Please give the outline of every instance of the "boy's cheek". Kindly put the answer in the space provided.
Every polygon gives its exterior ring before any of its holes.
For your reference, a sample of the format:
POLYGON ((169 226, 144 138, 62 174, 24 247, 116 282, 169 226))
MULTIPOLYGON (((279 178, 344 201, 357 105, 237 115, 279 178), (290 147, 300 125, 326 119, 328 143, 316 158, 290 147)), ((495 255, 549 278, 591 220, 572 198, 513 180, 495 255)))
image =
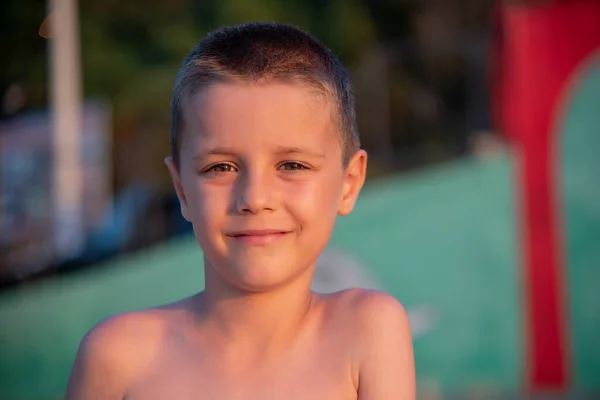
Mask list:
POLYGON ((325 183, 316 185, 305 190, 295 194, 293 201, 298 205, 300 209, 305 210, 308 217, 313 216, 325 217, 330 214, 335 215, 337 210, 340 196, 340 190, 339 185, 331 184, 331 180, 325 183))
POLYGON ((330 225, 334 225, 338 205, 334 198, 314 195, 295 198, 293 209, 296 221, 303 229, 311 232, 311 236, 320 231, 329 231, 330 225))
POLYGON ((227 209, 227 199, 221 197, 211 196, 207 196, 200 192, 197 196, 194 196, 193 204, 190 204, 190 214, 195 230, 199 233, 201 232, 206 235, 212 236, 221 234, 225 228, 226 219, 228 214, 227 209))
POLYGON ((192 212, 191 221, 197 241, 204 251, 212 251, 209 249, 214 249, 219 247, 222 240, 222 228, 218 221, 213 214, 204 212, 200 209, 196 209, 192 212))
POLYGON ((194 203, 194 207, 201 213, 212 213, 219 212, 226 209, 229 202, 229 194, 230 190, 222 187, 215 187, 199 182, 193 182, 194 184, 189 186, 192 198, 190 201, 194 203))

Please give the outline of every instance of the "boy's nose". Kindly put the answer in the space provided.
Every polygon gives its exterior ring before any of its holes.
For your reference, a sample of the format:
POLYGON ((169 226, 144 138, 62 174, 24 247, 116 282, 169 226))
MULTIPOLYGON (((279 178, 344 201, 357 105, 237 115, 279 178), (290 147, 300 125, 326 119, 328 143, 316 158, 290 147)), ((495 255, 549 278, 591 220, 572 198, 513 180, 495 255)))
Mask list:
POLYGON ((243 214, 247 213, 254 214, 264 211, 273 211, 272 196, 272 180, 264 174, 255 174, 244 173, 238 180, 236 202, 236 210, 239 214, 243 214))

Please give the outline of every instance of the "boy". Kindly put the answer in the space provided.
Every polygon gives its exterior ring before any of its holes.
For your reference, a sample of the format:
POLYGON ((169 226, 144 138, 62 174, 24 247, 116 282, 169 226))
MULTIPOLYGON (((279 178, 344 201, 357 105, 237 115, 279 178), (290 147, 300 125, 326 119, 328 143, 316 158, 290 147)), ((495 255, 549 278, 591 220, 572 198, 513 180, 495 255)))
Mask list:
POLYGON ((310 35, 290 26, 273 23, 252 23, 211 32, 190 54, 177 75, 172 103, 171 155, 166 161, 185 218, 191 222, 205 258, 205 291, 175 304, 112 317, 89 332, 81 343, 68 388, 67 399, 351 399, 370 400, 415 399, 415 379, 409 326, 405 311, 394 298, 378 292, 355 289, 322 296, 309 291, 313 270, 332 233, 336 216, 350 214, 365 178, 367 155, 359 146, 352 91, 347 73, 337 59, 310 35))

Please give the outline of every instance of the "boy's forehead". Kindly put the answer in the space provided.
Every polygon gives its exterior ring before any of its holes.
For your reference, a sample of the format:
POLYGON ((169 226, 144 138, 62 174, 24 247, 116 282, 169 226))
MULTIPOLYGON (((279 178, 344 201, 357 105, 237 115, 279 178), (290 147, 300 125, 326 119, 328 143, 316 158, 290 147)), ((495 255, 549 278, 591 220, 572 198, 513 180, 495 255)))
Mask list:
POLYGON ((277 83, 248 84, 244 83, 218 83, 204 89, 188 99, 184 107, 185 129, 185 136, 192 135, 196 144, 211 145, 250 136, 258 138, 268 139, 281 145, 293 147, 303 143, 315 141, 339 143, 338 131, 332 116, 331 103, 321 94, 317 94, 312 88, 295 84, 277 83))
POLYGON ((267 109, 300 116, 313 116, 312 120, 316 120, 330 110, 330 102, 324 94, 309 86, 296 83, 287 83, 275 81, 253 83, 214 83, 199 91, 187 101, 187 109, 201 117, 234 113, 239 116, 267 109))

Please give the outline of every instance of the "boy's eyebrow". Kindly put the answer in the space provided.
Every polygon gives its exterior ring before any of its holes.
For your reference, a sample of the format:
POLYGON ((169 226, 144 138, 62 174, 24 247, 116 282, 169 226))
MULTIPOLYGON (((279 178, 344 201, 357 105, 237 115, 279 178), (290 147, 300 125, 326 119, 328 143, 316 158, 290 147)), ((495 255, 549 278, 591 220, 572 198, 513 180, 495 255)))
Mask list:
MULTIPOLYGON (((299 154, 300 155, 306 155, 315 158, 323 159, 327 157, 325 154, 297 147, 279 147, 274 151, 278 156, 299 154)), ((196 160, 205 157, 213 155, 219 155, 234 156, 238 154, 234 149, 223 147, 217 147, 210 149, 206 150, 199 153, 193 157, 196 160)))
POLYGON ((223 147, 216 147, 206 150, 202 151, 197 154, 193 157, 195 160, 212 155, 225 155, 229 156, 238 154, 232 149, 223 147))
POLYGON ((276 154, 279 155, 289 155, 296 154, 307 155, 314 158, 322 158, 320 159, 326 158, 326 155, 322 153, 316 152, 310 150, 297 147, 280 147, 276 149, 276 154))

